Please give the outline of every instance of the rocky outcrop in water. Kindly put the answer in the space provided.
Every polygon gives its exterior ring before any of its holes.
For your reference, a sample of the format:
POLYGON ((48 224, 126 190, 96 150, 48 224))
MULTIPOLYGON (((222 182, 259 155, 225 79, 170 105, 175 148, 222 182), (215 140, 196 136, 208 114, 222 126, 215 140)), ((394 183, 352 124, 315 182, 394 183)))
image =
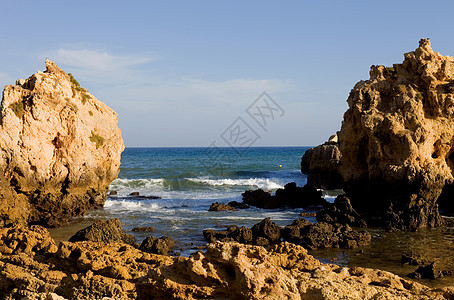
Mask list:
POLYGON ((314 224, 302 218, 294 221, 293 223, 282 228, 270 220, 269 217, 249 228, 233 225, 227 226, 226 230, 222 230, 218 231, 209 229, 203 231, 204 238, 209 242, 213 243, 217 241, 227 242, 232 241, 247 244, 252 244, 260 246, 267 246, 279 243, 283 240, 289 242, 302 246, 310 250, 330 248, 339 248, 352 249, 364 246, 370 243, 371 239, 371 235, 366 231, 359 231, 353 230, 350 226, 337 223, 332 224, 321 222, 314 224))
POLYGON ((70 217, 81 215, 88 209, 103 207, 109 185, 119 174, 120 156, 124 146, 120 131, 117 125, 117 116, 114 111, 98 100, 78 83, 71 74, 67 74, 51 61, 46 59, 46 71, 37 73, 25 80, 18 80, 16 85, 6 86, 3 92, 0 119, 0 225, 19 223, 24 224, 40 224, 53 227, 62 224, 70 217))
POLYGON ((352 206, 350 202, 349 198, 344 195, 339 195, 335 200, 333 204, 329 204, 326 208, 316 213, 316 217, 318 222, 324 222, 332 224, 336 224, 337 223, 341 224, 345 224, 356 227, 367 227, 367 223, 356 211, 352 206))
MULTIPOLYGON (((405 54, 405 60, 400 64, 396 64, 392 67, 372 66, 369 80, 358 82, 352 90, 347 101, 349 108, 345 113, 339 137, 340 151, 342 155, 340 169, 344 182, 344 188, 354 207, 368 218, 368 224, 400 229, 415 229, 420 227, 435 226, 442 224, 438 209, 437 200, 442 193, 449 193, 453 186, 454 160, 454 88, 454 62, 452 57, 444 56, 432 50, 429 39, 422 39, 418 48, 414 51, 405 54)), ((452 204, 452 198, 444 200, 452 204)))
POLYGON ((285 185, 283 189, 277 189, 274 196, 270 191, 264 191, 261 189, 245 191, 242 195, 243 202, 236 205, 247 205, 259 207, 259 208, 272 209, 284 207, 296 207, 305 208, 315 206, 324 206, 327 204, 326 200, 322 197, 322 193, 313 187, 308 186, 298 187, 294 181, 285 185))
POLYGON ((326 143, 307 150, 304 154, 301 161, 301 173, 308 175, 307 180, 307 185, 315 188, 329 190, 338 189, 342 188, 342 177, 339 170, 341 155, 339 148, 337 133, 331 137, 326 143))
POLYGON ((308 254, 306 250, 300 246, 287 243, 276 244, 267 250, 261 246, 244 245, 232 242, 210 244, 205 253, 199 252, 195 253, 188 258, 165 256, 147 253, 126 244, 116 243, 98 243, 89 241, 73 243, 63 242, 57 247, 45 229, 39 226, 28 228, 18 226, 0 229, 0 293, 4 299, 104 299, 108 297, 112 299, 376 299, 451 299, 454 295, 454 287, 435 289, 407 280, 385 271, 362 268, 348 268, 330 264, 323 264, 308 254))

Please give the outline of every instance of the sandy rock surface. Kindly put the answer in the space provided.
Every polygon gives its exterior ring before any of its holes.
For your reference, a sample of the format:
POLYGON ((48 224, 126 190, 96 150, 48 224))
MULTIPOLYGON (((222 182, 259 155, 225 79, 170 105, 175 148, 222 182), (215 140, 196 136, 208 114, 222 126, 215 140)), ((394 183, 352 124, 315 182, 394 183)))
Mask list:
POLYGON ((16 226, 0 230, 0 294, 6 299, 100 299, 107 297, 115 299, 202 299, 210 298, 223 299, 452 299, 454 295, 454 288, 432 289, 384 271, 362 268, 345 268, 330 264, 323 264, 308 254, 303 247, 289 243, 282 243, 271 246, 268 250, 261 246, 245 245, 234 242, 209 244, 205 253, 197 252, 188 258, 157 255, 141 251, 128 244, 85 241, 73 243, 64 241, 57 247, 45 228, 38 226, 30 227, 16 226))

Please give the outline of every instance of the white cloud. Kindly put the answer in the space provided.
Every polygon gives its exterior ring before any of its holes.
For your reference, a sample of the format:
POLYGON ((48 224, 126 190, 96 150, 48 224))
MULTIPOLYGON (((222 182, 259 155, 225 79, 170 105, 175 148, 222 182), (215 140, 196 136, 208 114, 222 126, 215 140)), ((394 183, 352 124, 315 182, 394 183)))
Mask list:
POLYGON ((85 49, 81 50, 58 49, 54 59, 59 62, 62 62, 68 65, 87 70, 110 71, 119 71, 128 69, 132 66, 141 65, 156 60, 157 56, 118 56, 110 54, 106 52, 102 52, 85 49))
POLYGON ((104 51, 98 51, 87 49, 76 50, 66 49, 59 49, 52 52, 49 58, 58 64, 64 66, 65 70, 76 69, 72 72, 76 73, 77 77, 90 82, 108 84, 110 83, 124 85, 139 79, 144 74, 138 70, 145 65, 158 59, 158 55, 155 53, 128 55, 114 55, 104 51))

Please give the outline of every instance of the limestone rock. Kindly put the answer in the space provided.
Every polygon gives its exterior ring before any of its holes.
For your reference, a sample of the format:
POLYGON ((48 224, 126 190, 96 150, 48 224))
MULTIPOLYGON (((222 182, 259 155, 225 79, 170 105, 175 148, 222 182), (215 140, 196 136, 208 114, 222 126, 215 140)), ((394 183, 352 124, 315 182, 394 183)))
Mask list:
POLYGON ((313 148, 307 150, 304 154, 301 161, 301 173, 308 175, 307 182, 308 185, 316 188, 328 190, 338 189, 342 188, 342 177, 339 170, 339 166, 341 157, 341 153, 339 149, 338 139, 337 134, 329 138, 328 142, 313 148))
POLYGON ((107 243, 115 242, 131 244, 131 245, 135 243, 136 239, 133 235, 125 233, 122 229, 121 223, 119 219, 115 218, 106 221, 102 220, 97 221, 91 225, 85 228, 80 230, 73 235, 69 240, 70 242, 85 241, 89 241, 107 243))
MULTIPOLYGON (((376 225, 399 229, 415 229, 420 227, 437 226, 442 223, 439 215, 437 201, 444 188, 451 187, 453 183, 454 161, 454 93, 450 87, 454 79, 454 62, 452 57, 444 56, 432 50, 429 39, 422 39, 418 48, 414 51, 405 54, 405 59, 402 64, 396 64, 392 67, 372 66, 369 80, 358 82, 352 90, 347 101, 349 107, 345 114, 339 137, 339 147, 342 155, 340 169, 344 182, 344 189, 358 213, 367 213, 368 225, 376 225)), ((454 203, 450 197, 449 203, 454 203)))
POLYGON ((103 207, 109 185, 119 174, 120 156, 124 146, 118 126, 116 113, 79 85, 72 75, 66 73, 50 60, 46 60, 46 71, 37 73, 25 80, 19 80, 16 85, 6 86, 3 93, 0 117, 0 225, 18 223, 27 224, 41 224, 47 226, 58 226, 72 216, 82 215, 88 209, 103 207))
POLYGON ((175 245, 174 241, 171 237, 165 236, 155 239, 154 237, 150 236, 145 239, 141 244, 139 248, 141 250, 145 252, 153 253, 163 255, 168 255, 168 253, 174 249, 174 245, 175 245))
POLYGON ((173 257, 146 253, 129 245, 117 243, 102 243, 89 241, 73 243, 69 242, 61 242, 57 251, 53 250, 43 254, 42 247, 35 248, 36 241, 47 241, 49 236, 46 228, 38 227, 33 229, 18 226, 0 231, 0 241, 7 241, 11 244, 27 243, 23 236, 31 237, 31 244, 13 251, 0 247, 0 295, 5 299, 206 299, 450 299, 454 294, 454 286, 435 290, 384 271, 362 268, 345 268, 330 264, 323 264, 310 255, 300 246, 288 243, 279 243, 266 249, 260 246, 244 245, 233 242, 210 244, 205 253, 198 252, 189 257, 173 257), (28 249, 23 253, 21 249, 28 249))

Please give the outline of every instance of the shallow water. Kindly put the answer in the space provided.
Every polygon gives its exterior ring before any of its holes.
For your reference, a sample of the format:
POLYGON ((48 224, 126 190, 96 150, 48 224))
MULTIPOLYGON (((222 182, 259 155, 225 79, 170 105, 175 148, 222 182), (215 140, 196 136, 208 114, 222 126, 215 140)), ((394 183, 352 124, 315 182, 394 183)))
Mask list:
MULTIPOLYGON (((454 227, 443 227, 439 228, 422 229, 415 232, 388 232, 382 229, 372 228, 366 228, 372 236, 371 245, 354 250, 334 249, 329 249, 310 251, 311 254, 323 262, 352 267, 357 266, 385 270, 403 277, 416 270, 418 266, 401 264, 401 258, 402 254, 409 251, 422 252, 430 261, 435 260, 441 262, 448 270, 454 270, 454 227)), ((441 287, 449 285, 454 286, 454 277, 450 276, 448 277, 433 279, 411 279, 433 287, 441 287)))

